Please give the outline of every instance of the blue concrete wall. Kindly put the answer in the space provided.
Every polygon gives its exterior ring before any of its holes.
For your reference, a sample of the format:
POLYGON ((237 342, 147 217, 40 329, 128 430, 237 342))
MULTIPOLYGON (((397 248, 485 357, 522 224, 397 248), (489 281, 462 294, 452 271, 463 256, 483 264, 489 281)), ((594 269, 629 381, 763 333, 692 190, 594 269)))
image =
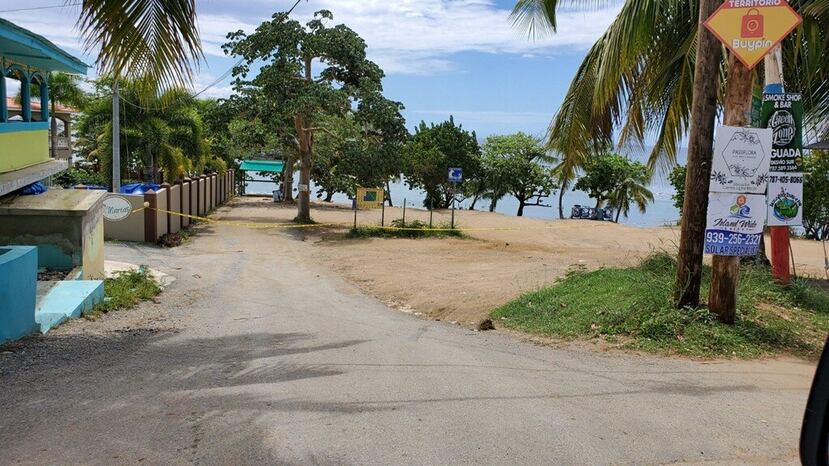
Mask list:
POLYGON ((35 318, 35 312, 37 285, 38 256, 36 247, 28 246, 5 246, 0 248, 0 293, 0 343, 15 340, 32 333, 38 328, 35 318))

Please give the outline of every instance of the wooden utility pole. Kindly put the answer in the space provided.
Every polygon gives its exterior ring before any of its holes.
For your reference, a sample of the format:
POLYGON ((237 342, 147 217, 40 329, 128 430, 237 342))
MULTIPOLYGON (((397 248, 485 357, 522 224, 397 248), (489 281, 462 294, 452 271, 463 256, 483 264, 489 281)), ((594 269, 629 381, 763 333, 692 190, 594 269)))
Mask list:
MULTIPOLYGON (((771 237, 772 272, 775 279, 782 284, 788 284, 791 279, 789 248, 789 227, 785 226, 769 226, 771 237)), ((780 94, 784 93, 782 70, 782 48, 778 45, 765 59, 765 88, 763 92, 773 94, 780 94)))
MULTIPOLYGON (((740 257, 713 256, 712 277, 709 301, 709 307, 712 312, 718 315, 720 321, 729 324, 733 324, 736 317, 737 288, 739 283, 739 273, 740 257)), ((725 101, 725 117, 724 121, 727 126, 744 127, 750 125, 751 115, 752 83, 752 72, 732 54, 729 57, 729 70, 725 101)))
POLYGON ((116 76, 113 84, 112 107, 112 193, 120 193, 121 181, 120 177, 121 171, 120 136, 120 97, 118 80, 116 76))
POLYGON ((687 170, 675 291, 676 308, 695 307, 699 305, 703 263, 704 240, 708 203, 709 184, 713 151, 713 137, 717 108, 718 79, 722 50, 720 42, 702 23, 722 4, 717 0, 700 0, 699 19, 691 119, 689 138, 687 170))

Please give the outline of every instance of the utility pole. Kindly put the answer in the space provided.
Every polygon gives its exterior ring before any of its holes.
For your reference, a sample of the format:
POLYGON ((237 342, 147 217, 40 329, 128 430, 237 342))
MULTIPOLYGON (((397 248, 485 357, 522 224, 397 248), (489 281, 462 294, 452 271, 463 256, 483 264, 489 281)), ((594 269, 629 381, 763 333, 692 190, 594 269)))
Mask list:
MULTIPOLYGON (((712 262, 712 275, 709 302, 709 309, 718 316, 720 321, 727 324, 734 324, 736 317, 737 290, 739 282, 740 257, 720 256, 714 255, 712 262)), ((749 125, 751 118, 752 72, 732 53, 729 57, 729 69, 725 100, 725 116, 724 121, 727 126, 745 127, 749 125)))
POLYGON ((120 192, 121 183, 120 174, 121 170, 120 137, 120 95, 117 77, 113 85, 112 112, 112 192, 116 193, 120 192))
MULTIPOLYGON (((791 278, 789 248, 789 228, 786 226, 769 226, 771 237, 771 245, 772 269, 773 275, 777 281, 783 284, 788 284, 791 278)), ((765 84, 764 93, 769 94, 783 94, 785 90, 783 85, 782 66, 782 49, 779 44, 765 59, 764 63, 765 71, 765 84)))

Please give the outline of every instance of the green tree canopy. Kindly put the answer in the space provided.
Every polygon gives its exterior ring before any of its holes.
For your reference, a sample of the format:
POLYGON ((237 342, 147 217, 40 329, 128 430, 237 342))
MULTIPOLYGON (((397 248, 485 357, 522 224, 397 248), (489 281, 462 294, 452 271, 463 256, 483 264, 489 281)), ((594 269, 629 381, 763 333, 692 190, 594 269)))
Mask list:
POLYGON ((250 36, 241 31, 228 34, 229 42, 223 47, 231 56, 243 58, 243 62, 234 71, 234 87, 241 96, 252 98, 255 108, 262 110, 261 116, 274 131, 289 130, 300 162, 300 188, 297 221, 310 222, 310 187, 315 139, 320 132, 334 132, 325 126, 326 117, 352 114, 361 127, 381 133, 390 129, 384 123, 391 119, 399 119, 400 104, 388 101, 381 95, 383 72, 377 65, 366 58, 366 44, 360 36, 345 25, 327 26, 326 21, 333 20, 332 12, 321 9, 305 26, 291 19, 283 12, 274 14, 272 20, 262 23, 250 36), (259 72, 252 79, 248 77, 255 63, 259 72), (289 127, 284 124, 287 120, 292 121, 289 127))
POLYGON ((606 154, 598 157, 589 159, 585 165, 585 173, 575 185, 575 189, 587 192, 590 197, 596 200, 596 208, 602 207, 606 201, 610 201, 613 207, 622 210, 627 214, 629 203, 636 202, 643 211, 648 203, 653 200, 653 196, 645 187, 649 178, 649 173, 644 165, 617 154, 606 154))
POLYGON ((816 151, 806 160, 804 186, 804 227, 808 237, 819 240, 829 240, 829 153, 816 151))
POLYGON ((551 195, 556 188, 553 164, 557 161, 543 146, 539 140, 524 133, 520 132, 512 135, 496 136, 489 137, 483 147, 483 167, 485 182, 493 202, 507 194, 511 194, 519 201, 518 216, 523 216, 526 206, 546 206, 543 201, 551 195))
POLYGON ((421 122, 405 149, 405 178, 410 187, 425 190, 424 207, 447 208, 451 206, 455 188, 448 181, 448 168, 463 168, 465 184, 475 182, 481 175, 481 152, 475 133, 464 130, 462 125, 456 125, 452 116, 448 121, 431 125, 421 122))
MULTIPOLYGON (((202 173, 210 158, 210 141, 205 137, 204 126, 195 101, 185 89, 172 88, 159 96, 148 100, 139 98, 145 88, 143 84, 127 81, 122 83, 122 94, 125 104, 121 109, 121 145, 123 178, 128 179, 142 178, 146 181, 158 181, 158 170, 163 170, 166 180, 173 181, 184 175, 202 173), (138 102, 147 102, 147 108, 138 102)), ((97 161, 102 172, 111 177, 112 140, 111 135, 111 83, 107 80, 99 81, 95 97, 91 99, 78 123, 79 142, 78 147, 79 153, 90 161, 97 161)), ((210 162, 211 166, 223 166, 224 164, 210 162)))

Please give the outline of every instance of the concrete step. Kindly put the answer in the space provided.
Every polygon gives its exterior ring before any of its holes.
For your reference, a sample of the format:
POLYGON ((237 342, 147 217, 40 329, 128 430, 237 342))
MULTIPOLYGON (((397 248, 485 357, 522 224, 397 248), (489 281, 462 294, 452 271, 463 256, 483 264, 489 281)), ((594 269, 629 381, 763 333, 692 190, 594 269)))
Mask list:
POLYGON ((38 294, 35 315, 35 319, 41 333, 45 334, 51 329, 68 319, 81 317, 82 313, 90 310, 103 301, 104 297, 104 290, 103 281, 95 280, 68 280, 55 282, 41 282, 38 287, 38 294))

